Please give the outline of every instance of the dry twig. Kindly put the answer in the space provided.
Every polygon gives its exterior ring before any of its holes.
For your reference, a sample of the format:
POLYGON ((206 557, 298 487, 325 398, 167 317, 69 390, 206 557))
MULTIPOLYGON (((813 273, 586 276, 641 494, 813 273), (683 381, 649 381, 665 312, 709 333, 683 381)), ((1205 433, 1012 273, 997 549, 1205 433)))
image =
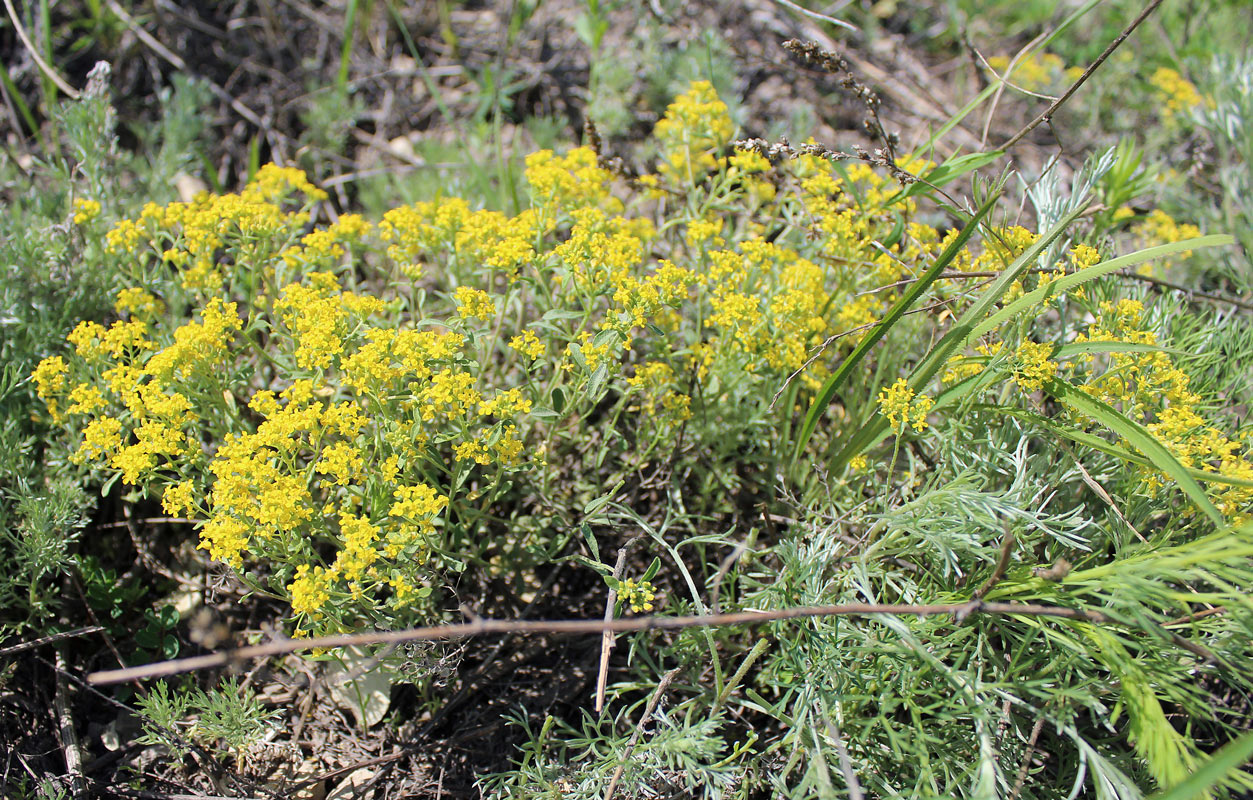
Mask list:
POLYGON ((675 668, 663 676, 650 699, 627 745, 620 762, 612 776, 605 794, 605 800, 611 800, 625 768, 626 763, 629 759, 643 732, 644 728, 652 716, 662 696, 681 668, 675 668))
POLYGON ((10 19, 19 38, 38 67, 59 89, 72 99, 77 100, 81 98, 81 93, 69 85, 42 57, 33 43, 29 38, 19 18, 11 0, 3 0, 10 19))
POLYGON ((997 149, 1004 151, 1010 148, 1042 123, 1050 121, 1052 116, 1088 79, 1104 62, 1157 7, 1161 5, 1164 0, 1152 0, 1120 35, 1113 40, 1102 53, 1084 72, 1066 92, 1055 101, 1042 113, 997 149))
MULTIPOLYGON (((598 714, 603 710, 608 673, 610 654, 615 645, 615 637, 613 633, 607 630, 602 635, 602 641, 594 709, 598 714)), ((616 589, 610 588, 607 595, 603 619, 606 623, 612 620, 617 599, 616 589)), ((632 542, 628 543, 619 549, 615 566, 612 575, 615 580, 620 580, 625 564, 628 547, 632 542)))
POLYGON ((889 604, 859 603, 819 606, 802 606, 770 610, 668 617, 652 616, 626 618, 609 621, 588 619, 552 620, 498 620, 478 618, 466 623, 432 626, 407 630, 343 634, 296 640, 287 639, 203 655, 89 674, 88 681, 98 685, 158 677, 223 666, 254 659, 310 650, 427 640, 441 640, 486 635, 529 634, 578 635, 692 628, 763 624, 769 622, 804 618, 836 616, 915 615, 922 616, 953 615, 959 623, 976 614, 1040 616, 1102 624, 1116 621, 1100 611, 1024 603, 974 601, 960 603, 934 604, 889 604))

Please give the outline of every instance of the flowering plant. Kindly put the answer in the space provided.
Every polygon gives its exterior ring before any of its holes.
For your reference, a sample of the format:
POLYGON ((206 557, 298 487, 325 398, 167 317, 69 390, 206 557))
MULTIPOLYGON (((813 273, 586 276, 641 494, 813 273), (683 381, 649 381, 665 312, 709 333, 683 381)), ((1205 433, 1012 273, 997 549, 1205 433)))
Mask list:
MULTIPOLYGON (((79 437, 75 459, 158 498, 167 513, 195 522, 202 550, 234 570, 251 589, 287 600, 296 635, 408 624, 437 615, 452 577, 470 568, 488 576, 549 561, 563 553, 579 515, 608 485, 677 486, 695 513, 707 489, 732 497, 754 479, 733 463, 756 463, 766 475, 786 468, 792 424, 836 364, 958 234, 917 221, 918 203, 868 166, 807 154, 776 164, 754 149, 732 147, 733 123, 711 86, 699 82, 673 103, 656 131, 662 157, 656 173, 633 177, 612 173, 590 147, 526 158, 530 205, 512 216, 449 197, 391 209, 376 226, 353 214, 312 226, 312 212, 326 196, 295 169, 266 165, 242 191, 149 207, 107 231, 108 249, 127 261, 132 284, 119 292, 112 324, 82 322, 67 338, 73 350, 44 360, 32 376, 51 416, 79 437)), ((1198 469, 1245 475, 1250 467, 1236 445, 1196 417, 1185 377, 1162 352, 1072 349, 1063 375, 1059 345, 1022 340, 1006 348, 997 340, 950 362, 947 381, 987 375, 981 388, 1014 385, 1027 401, 1061 378, 1140 417, 1182 458, 1198 469)), ((937 307, 962 296, 963 274, 1000 270, 1037 241, 1035 234, 1017 227, 994 231, 982 248, 965 248, 927 292, 937 307)), ((899 436, 920 435, 938 404, 892 376, 877 398, 899 436)), ((1098 320, 1074 341, 1152 344, 1135 305, 1101 304, 1098 320)), ((1100 260, 1091 247, 1077 246, 1044 272, 1024 274, 1008 297, 1020 297, 1100 260)), ((630 607, 650 611, 655 594, 648 579, 622 584, 630 607)), ((1250 504, 1248 487, 1227 486, 1223 510, 1234 517, 1250 504)), ((845 422, 836 421, 804 444, 819 460, 845 422)), ((78 205, 76 224, 92 224, 91 204, 78 205)), ((900 165, 924 173, 934 165, 913 157, 900 165)), ((871 469, 866 454, 858 453, 852 468, 871 469)))

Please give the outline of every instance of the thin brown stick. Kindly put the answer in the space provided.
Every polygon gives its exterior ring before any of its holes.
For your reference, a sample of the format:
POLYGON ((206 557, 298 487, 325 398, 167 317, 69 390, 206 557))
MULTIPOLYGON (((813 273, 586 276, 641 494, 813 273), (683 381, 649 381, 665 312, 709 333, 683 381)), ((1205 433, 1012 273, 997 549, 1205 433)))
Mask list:
POLYGON ((224 666, 249 660, 310 650, 427 640, 443 640, 485 635, 518 634, 578 635, 710 627, 763 624, 769 622, 805 618, 835 616, 914 615, 920 616, 953 615, 959 623, 974 614, 1041 616, 1103 624, 1114 620, 1099 611, 1033 604, 971 601, 963 603, 933 604, 888 604, 856 603, 820 606, 802 606, 761 611, 746 611, 722 614, 665 617, 651 616, 624 618, 608 621, 589 619, 550 620, 497 620, 480 618, 466 623, 431 626, 406 630, 342 634, 297 640, 287 639, 203 655, 89 674, 88 681, 98 685, 165 676, 224 666))
POLYGON ((625 768, 626 763, 630 758, 634 749, 642 735, 644 728, 652 716, 662 696, 681 668, 676 667, 662 677, 648 703, 643 714, 638 722, 630 740, 606 790, 604 800, 611 800, 625 768))
MULTIPOLYGON (((613 633, 607 630, 602 633, 602 642, 596 690, 594 710, 598 714, 603 710, 611 651, 615 645, 615 637, 613 633)), ((617 600, 617 593, 615 589, 610 588, 607 595, 603 618, 605 622, 612 621, 617 600)), ((612 575, 615 580, 620 580, 625 564, 628 546, 624 545, 618 552, 615 566, 612 575)))
POLYGON ((793 10, 811 18, 837 26, 850 31, 855 31, 859 30, 855 25, 839 19, 810 10, 790 0, 774 0, 778 3, 793 10))
MULTIPOLYGON (((1003 95, 1006 85, 1011 85, 1005 78, 998 74, 984 60, 984 66, 988 68, 998 80, 999 84, 990 104, 983 128, 979 146, 981 151, 985 148, 993 119, 997 108, 1003 95)), ((1018 52, 1006 67, 1005 76, 1011 75, 1023 58, 1029 55, 1033 49, 1048 36, 1048 32, 1042 32, 1018 52)), ((1056 98, 1050 97, 1046 98, 1055 102, 1056 98)))
POLYGON ((1051 120, 1052 115, 1072 96, 1105 61, 1164 0, 1152 0, 1131 23, 1107 47, 1097 59, 1093 62, 1067 91, 1055 101, 1042 113, 997 149, 1007 150, 1041 124, 1051 120))
POLYGON ((29 38, 19 18, 11 0, 3 0, 11 21, 19 38, 38 67, 58 88, 73 100, 78 100, 81 96, 80 92, 68 84, 42 57, 33 43, 29 38))
POLYGON ((1037 742, 1045 721, 1045 717, 1039 716, 1036 721, 1029 736, 1027 749, 1023 757, 1009 800, 1015 800, 1019 795, 1029 773, 1030 763, 1034 755, 1037 742))
POLYGON ((1202 611, 1187 615, 1162 623, 1163 627, 1187 624, 1191 623, 1212 615, 1224 614, 1228 610, 1224 607, 1220 606, 1202 611))
POLYGON ((1012 555, 1014 545, 1016 540, 1012 529, 1007 528, 1000 549, 999 557, 992 574, 982 586, 974 593, 973 598, 980 601, 989 592, 1004 575, 1012 555))
POLYGON ((1159 286, 1182 292, 1192 297, 1201 298, 1229 304, 1248 311, 1253 311, 1253 303, 1230 297, 1203 292, 1175 283, 1151 276, 1125 272, 1117 272, 1118 277, 1132 278, 1143 281, 1153 285, 1159 286))
POLYGON ((60 633, 54 634, 0 649, 0 657, 14 654, 70 638, 96 633, 105 629, 98 625, 92 625, 60 633))
POLYGON ((72 787, 72 796, 77 800, 88 795, 83 773, 83 759, 81 745, 67 699, 69 688, 65 676, 66 670, 63 652, 59 648, 56 654, 57 671, 55 685, 54 705, 57 718, 57 736, 62 748, 67 771, 72 787))
POLYGON ((1080 472, 1081 478, 1086 485, 1091 488, 1125 526, 1143 543, 1147 543, 1147 540, 1133 524, 1127 519, 1113 499, 1100 483, 1089 473, 1079 457, 1066 441, 1059 441, 1060 446, 1070 457, 1080 472))
POLYGON ((187 518, 173 517, 144 517, 138 518, 106 523, 101 523, 93 526, 98 530, 121 528, 125 528, 133 524, 153 525, 154 524, 195 524, 195 520, 187 518))

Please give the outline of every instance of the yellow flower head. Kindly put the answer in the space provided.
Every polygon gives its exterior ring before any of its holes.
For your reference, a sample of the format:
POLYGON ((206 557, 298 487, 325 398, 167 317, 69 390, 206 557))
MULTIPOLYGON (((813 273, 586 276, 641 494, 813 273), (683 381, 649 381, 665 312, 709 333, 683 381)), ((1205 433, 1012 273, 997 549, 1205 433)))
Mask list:
POLYGON ((890 427, 898 433, 903 433, 907 426, 912 426, 915 431, 925 430, 928 426, 926 416, 935 403, 932 399, 924 395, 915 396, 914 390, 908 385, 906 380, 902 378, 892 385, 881 390, 878 396, 880 410, 888 420, 890 427))

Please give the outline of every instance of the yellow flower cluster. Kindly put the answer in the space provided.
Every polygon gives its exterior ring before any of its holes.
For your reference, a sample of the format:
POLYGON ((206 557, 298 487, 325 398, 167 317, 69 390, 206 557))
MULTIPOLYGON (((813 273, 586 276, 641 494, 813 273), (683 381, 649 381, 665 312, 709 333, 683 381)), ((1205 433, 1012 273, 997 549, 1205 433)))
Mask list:
POLYGON ((465 319, 476 319, 487 321, 494 319, 496 314, 496 309, 491 296, 487 292, 469 287, 461 286, 454 291, 454 297, 457 303, 459 316, 465 319))
POLYGON ((1031 341, 1024 341, 1017 348, 1011 361, 1013 382, 1026 393, 1041 391, 1045 382, 1054 377, 1057 371, 1057 365, 1051 358, 1054 349, 1052 345, 1036 343, 1031 341))
POLYGON ((143 319, 148 319, 165 313, 165 306, 163 302, 155 297, 145 289, 137 287, 130 287, 120 290, 115 301, 114 309, 119 315, 128 314, 143 319))
POLYGON ((611 173, 599 166, 596 154, 590 147, 580 147, 572 150, 564 156, 557 156, 550 150, 542 150, 528 156, 525 160, 525 173, 532 197, 539 206, 566 209, 599 205, 609 197, 609 185, 613 177, 611 173))
MULTIPOLYGON (((1179 223, 1167 213, 1159 209, 1154 209, 1142 220, 1131 228, 1132 233, 1143 247, 1147 247, 1182 241, 1201 236, 1201 231, 1196 225, 1179 223)), ((1140 266, 1137 272, 1151 277, 1159 271, 1168 272, 1191 257, 1193 251, 1184 251, 1169 257, 1156 259, 1140 266)))
POLYGON ((904 432, 906 427, 910 426, 916 431, 924 431, 928 426, 926 416, 935 403, 931 397, 916 394, 903 378, 897 380, 892 386, 881 389, 878 396, 879 410, 887 419, 890 427, 899 434, 904 432))
POLYGON ((1193 83, 1184 78, 1178 71, 1167 67, 1161 67, 1156 70, 1148 81, 1153 86, 1165 112, 1163 116, 1168 118, 1187 113, 1198 106, 1203 104, 1204 100, 1193 83))
POLYGON ((986 60, 992 71, 1014 85, 1031 92, 1041 91, 1064 82, 1074 82, 1084 72, 1082 67, 1066 68, 1063 60, 1055 54, 1037 51, 1029 54, 1015 63, 1012 74, 1006 75, 1006 70, 1010 69, 1011 59, 1007 56, 993 56, 986 60))
POLYGON ((296 267, 303 263, 315 263, 338 260, 345 255, 345 247, 359 244, 372 229, 372 225, 359 215, 353 214, 344 214, 335 223, 325 229, 312 231, 300 239, 300 245, 287 248, 280 254, 288 267, 296 267))
POLYGON ((541 358, 546 349, 544 343, 540 341, 534 331, 528 329, 511 338, 509 345, 515 351, 533 361, 541 358))
POLYGON ((219 251, 230 244, 249 245, 248 249, 254 257, 262 256, 269 250, 280 250, 285 241, 295 236, 309 218, 305 211, 286 212, 281 204, 294 194, 301 195, 305 204, 326 198, 325 192, 311 185, 301 170, 268 164, 261 168, 250 183, 238 194, 215 195, 202 193, 189 202, 176 202, 163 207, 153 203, 146 204, 137 220, 122 220, 106 233, 106 248, 115 253, 140 254, 144 242, 165 262, 181 271, 183 288, 209 297, 220 289, 226 276, 217 258, 219 251))
POLYGON ((658 175, 672 183, 685 186, 693 183, 705 173, 717 169, 716 153, 731 141, 735 128, 726 105, 718 96, 712 84, 707 81, 697 81, 692 83, 688 91, 676 98, 668 107, 663 118, 655 125, 654 136, 661 149, 658 175))
POLYGON ((102 207, 98 201, 79 197, 74 197, 72 204, 72 208, 74 212, 72 219, 73 224, 77 225, 81 225, 97 217, 101 213, 102 207))
POLYGON ((691 399, 687 394, 675 391, 676 379, 672 368, 667 364, 659 362, 648 362, 637 367, 635 375, 627 380, 628 385, 640 392, 642 400, 639 409, 642 414, 649 418, 657 419, 668 424, 673 424, 685 421, 691 417, 691 399))
POLYGON ((628 579, 621 582, 618 586, 618 597, 624 603, 635 613, 646 613, 654 610, 655 588, 649 581, 641 581, 637 582, 633 579, 628 579))

